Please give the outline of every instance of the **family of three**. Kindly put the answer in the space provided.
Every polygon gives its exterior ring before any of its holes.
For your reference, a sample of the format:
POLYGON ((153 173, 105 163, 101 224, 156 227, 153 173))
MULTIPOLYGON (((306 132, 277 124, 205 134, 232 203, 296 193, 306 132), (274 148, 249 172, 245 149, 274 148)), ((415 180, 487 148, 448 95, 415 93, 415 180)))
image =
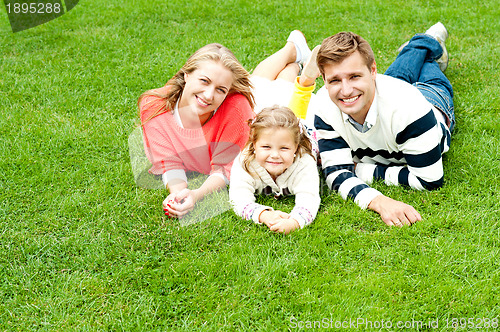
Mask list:
POLYGON ((179 71, 161 88, 145 92, 138 100, 146 154, 152 165, 150 173, 161 176, 170 194, 162 201, 166 216, 181 218, 190 212, 198 201, 210 193, 229 186, 229 196, 235 213, 244 218, 268 226, 271 231, 287 233, 310 224, 315 218, 320 205, 318 163, 329 188, 337 192, 345 199, 350 198, 363 209, 370 209, 378 213, 385 224, 392 226, 410 225, 422 219, 420 215, 411 205, 391 199, 369 185, 375 180, 382 180, 388 185, 403 185, 420 190, 432 190, 443 186, 443 171, 442 156, 450 147, 451 134, 455 124, 452 87, 444 72, 449 62, 445 43, 449 34, 442 23, 438 23, 401 46, 398 56, 384 74, 378 74, 373 51, 365 39, 351 32, 341 32, 329 37, 311 51, 302 33, 296 30, 291 33, 284 47, 260 63, 250 75, 228 49, 219 44, 209 44, 196 51, 179 71), (288 213, 256 203, 255 194, 295 195, 295 207, 288 213), (209 175, 199 188, 188 189, 188 175, 191 171, 209 175), (314 95, 315 81, 321 75, 325 85, 314 95))

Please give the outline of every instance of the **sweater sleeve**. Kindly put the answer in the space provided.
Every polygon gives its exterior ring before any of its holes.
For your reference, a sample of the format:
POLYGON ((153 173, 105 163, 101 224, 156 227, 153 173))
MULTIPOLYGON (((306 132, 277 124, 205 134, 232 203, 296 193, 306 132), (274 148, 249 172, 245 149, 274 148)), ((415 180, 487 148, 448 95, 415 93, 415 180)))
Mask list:
POLYGON ((399 119, 392 121, 395 125, 394 130, 397 144, 405 159, 407 164, 399 166, 389 166, 370 164, 358 164, 356 170, 356 174, 365 181, 370 182, 374 179, 381 179, 388 185, 404 185, 419 190, 431 190, 439 188, 443 185, 444 174, 442 160, 442 155, 447 147, 446 145, 449 141, 450 135, 449 131, 442 122, 438 122, 432 109, 429 112, 417 119, 411 121, 408 125, 401 128, 401 124, 408 123, 407 119, 399 119))
POLYGON ((303 165, 294 176, 295 179, 292 190, 295 195, 295 205, 293 209, 290 213, 290 215, 293 219, 297 220, 301 228, 311 224, 316 217, 320 205, 319 184, 319 175, 315 160, 311 156, 307 155, 301 158, 303 161, 303 165))
POLYGON ((353 199, 355 203, 363 209, 366 209, 371 201, 377 196, 382 194, 373 188, 356 176, 353 169, 355 169, 350 147, 344 139, 336 132, 332 126, 317 113, 315 116, 314 125, 317 131, 318 139, 318 143, 323 172, 329 188, 338 192, 345 200, 349 198, 353 199))
POLYGON ((215 139, 210 144, 210 149, 212 153, 211 166, 211 175, 215 173, 222 173, 226 178, 230 179, 230 174, 233 161, 245 145, 249 137, 249 127, 247 121, 255 116, 247 98, 240 94, 235 94, 227 97, 224 103, 224 109, 219 110, 224 114, 220 122, 219 122, 215 139))
POLYGON ((150 172, 154 174, 162 174, 173 169, 183 169, 185 168, 181 159, 177 152, 176 152, 170 139, 167 135, 164 135, 158 131, 152 123, 156 120, 154 118, 143 126, 143 130, 144 146, 146 155, 152 164, 150 172))
POLYGON ((229 193, 229 198, 234 211, 237 215, 247 220, 252 220, 256 223, 260 224, 259 219, 260 214, 265 210, 274 210, 270 207, 262 205, 255 202, 256 180, 247 172, 243 168, 241 164, 240 155, 234 160, 231 171, 232 175, 230 180, 229 193))
MULTIPOLYGON (((152 115, 156 114, 165 110, 165 102, 162 98, 152 95, 146 95, 141 101, 139 105, 140 114, 143 125, 143 137, 145 153, 152 165, 149 173, 158 174, 163 174, 167 171, 174 169, 184 169, 183 163, 175 149, 170 137, 161 131, 161 126, 158 125, 158 121, 164 121, 164 114, 151 119, 152 115)), ((159 92, 166 92, 168 87, 155 90, 159 92)))

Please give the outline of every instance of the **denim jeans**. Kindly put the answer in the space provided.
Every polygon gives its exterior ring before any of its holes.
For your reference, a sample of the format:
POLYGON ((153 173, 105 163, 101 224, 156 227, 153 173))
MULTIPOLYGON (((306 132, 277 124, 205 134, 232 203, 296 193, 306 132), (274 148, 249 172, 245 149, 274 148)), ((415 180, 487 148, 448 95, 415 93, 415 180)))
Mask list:
POLYGON ((444 114, 451 132, 455 125, 455 120, 453 100, 453 90, 450 82, 440 69, 438 64, 435 60, 439 59, 443 52, 442 48, 438 41, 429 35, 421 34, 416 34, 410 41, 407 46, 405 46, 385 73, 386 75, 401 79, 417 87, 427 100, 444 114))

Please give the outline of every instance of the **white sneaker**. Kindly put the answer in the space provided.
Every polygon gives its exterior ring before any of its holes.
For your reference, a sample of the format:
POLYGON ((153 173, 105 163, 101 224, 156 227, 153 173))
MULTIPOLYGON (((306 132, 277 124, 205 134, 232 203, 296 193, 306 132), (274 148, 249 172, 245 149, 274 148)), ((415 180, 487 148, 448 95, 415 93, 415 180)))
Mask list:
POLYGON ((398 49, 397 52, 400 53, 402 51, 405 46, 409 44, 409 41, 407 41, 401 45, 398 49))
POLYGON ((295 45, 297 54, 295 63, 299 63, 302 64, 309 59, 310 55, 311 55, 311 51, 308 46, 304 35, 301 31, 297 30, 293 30, 290 34, 287 40, 288 42, 292 42, 295 45))
POLYGON ((444 25, 440 21, 429 28, 425 33, 426 34, 436 39, 440 44, 442 48, 443 52, 442 56, 436 60, 442 72, 444 72, 448 65, 449 59, 447 50, 445 46, 445 42, 449 35, 444 25))
POLYGON ((448 33, 447 30, 444 25, 440 22, 438 22, 429 28, 425 33, 426 34, 431 36, 438 40, 440 42, 444 43, 448 37, 448 33))

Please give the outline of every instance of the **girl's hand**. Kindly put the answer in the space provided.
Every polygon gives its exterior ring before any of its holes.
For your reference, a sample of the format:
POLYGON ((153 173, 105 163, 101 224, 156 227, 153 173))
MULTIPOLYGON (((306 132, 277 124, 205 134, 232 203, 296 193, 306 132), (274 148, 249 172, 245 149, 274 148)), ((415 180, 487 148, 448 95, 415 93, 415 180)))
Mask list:
POLYGON ((279 219, 275 224, 270 227, 269 227, 271 231, 286 234, 288 234, 293 231, 301 227, 300 226, 299 224, 295 219, 291 218, 282 218, 284 219, 279 219))
POLYGON ((194 207, 197 200, 195 191, 185 188, 178 192, 170 194, 163 202, 163 207, 166 215, 170 217, 181 218, 191 211, 194 207))
POLYGON ((286 213, 278 210, 273 211, 269 211, 268 210, 264 211, 260 214, 259 219, 260 222, 265 224, 269 229, 272 225, 276 224, 279 220, 289 218, 289 214, 286 213))

